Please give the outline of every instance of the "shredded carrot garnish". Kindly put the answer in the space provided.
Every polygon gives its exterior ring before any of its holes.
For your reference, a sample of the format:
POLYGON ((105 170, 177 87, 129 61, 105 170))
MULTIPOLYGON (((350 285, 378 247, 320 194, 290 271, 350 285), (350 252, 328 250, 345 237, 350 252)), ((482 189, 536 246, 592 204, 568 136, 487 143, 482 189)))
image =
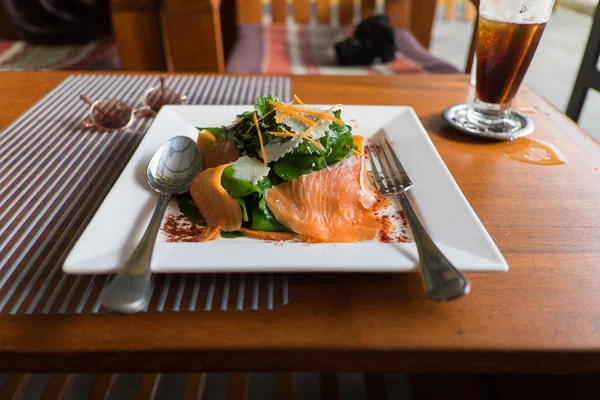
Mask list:
POLYGON ((266 113, 260 118, 257 120, 260 121, 262 120, 266 117, 276 111, 276 109, 274 109, 266 113))
POLYGON ((344 125, 344 122, 338 118, 334 116, 330 115, 326 113, 314 110, 303 110, 304 113, 317 116, 323 119, 328 119, 340 125, 344 125))
POLYGON ((258 121, 264 120, 263 119, 272 113, 276 111, 276 109, 274 109, 266 113, 260 118, 259 117, 258 121))
POLYGON ((294 93, 294 98, 297 103, 301 105, 305 105, 305 103, 295 94, 294 93))
MULTIPOLYGON (((288 113, 286 112, 282 112, 280 115, 275 118, 276 122, 279 123, 288 116, 288 113)), ((287 105, 291 105, 297 100, 292 100, 291 102, 286 104, 287 105)))
MULTIPOLYGON (((276 111, 276 109, 274 109, 266 113, 260 118, 258 120, 259 122, 265 118, 269 115, 276 111)), ((248 134, 255 126, 256 125, 251 125, 248 130, 247 130, 245 134, 248 134)))
POLYGON ((327 110, 324 112, 327 114, 330 112, 332 112, 334 108, 342 106, 342 104, 336 104, 332 106, 327 110))
POLYGON ((275 132, 269 131, 268 133, 274 136, 285 137, 300 137, 301 135, 301 134, 289 132, 288 131, 280 132, 275 132))
POLYGON ((304 135, 308 137, 309 134, 319 125, 322 120, 318 120, 316 124, 308 128, 304 133, 304 135))
POLYGON ((362 156, 362 153, 359 151, 355 149, 350 150, 355 154, 361 156, 362 156))
POLYGON ((321 150, 325 150, 324 146, 318 141, 309 137, 306 134, 302 134, 302 137, 306 140, 313 144, 316 147, 321 150))
POLYGON ((256 127, 260 145, 261 149, 261 154, 263 159, 263 163, 265 166, 269 163, 266 157, 265 149, 260 128, 257 117, 256 112, 254 112, 253 115, 254 123, 256 127))
MULTIPOLYGON (((308 109, 299 107, 291 105, 285 105, 285 107, 288 110, 298 111, 303 113, 312 115, 317 116, 324 119, 328 119, 341 125, 344 125, 344 122, 334 116, 327 114, 329 113, 308 109)), ((280 106, 282 106, 277 103, 274 103, 280 106)))
POLYGON ((308 141, 314 145, 321 150, 325 150, 321 143, 316 140, 309 137, 302 133, 294 133, 286 131, 282 132, 267 132, 270 134, 274 136, 287 137, 296 137, 304 139, 308 141))
POLYGON ((209 239, 211 235, 213 232, 213 227, 209 226, 207 226, 203 231, 199 238, 200 240, 200 242, 204 242, 209 241, 209 239))
POLYGON ((277 108, 282 110, 286 112, 297 119, 309 125, 310 126, 315 125, 315 122, 303 116, 296 112, 294 111, 298 109, 291 105, 285 105, 277 103, 271 100, 270 99, 270 104, 271 104, 277 108))
POLYGON ((207 241, 210 241, 216 239, 220 236, 221 231, 222 230, 218 228, 214 228, 213 232, 208 236, 207 241))
POLYGON ((266 240, 283 241, 298 240, 299 238, 296 234, 280 232, 275 232, 257 231, 245 228, 240 228, 239 231, 244 236, 257 239, 266 240))
MULTIPOLYGON (((310 127, 309 128, 308 130, 303 133, 306 135, 307 135, 313 131, 320 123, 322 120, 323 119, 319 119, 316 123, 316 124, 310 127)), ((332 112, 333 108, 340 106, 342 104, 336 104, 328 109, 328 110, 324 112, 327 113, 332 112)))
POLYGON ((298 134, 286 132, 282 132, 268 131, 268 133, 274 136, 283 137, 295 137, 299 136, 298 134))
MULTIPOLYGON (((283 113, 276 117, 276 122, 281 123, 281 122, 288 114, 287 112, 283 112, 283 113)), ((333 109, 342 105, 343 104, 335 104, 325 111, 326 115, 327 114, 333 111, 333 109)), ((300 103, 303 105, 304 105, 304 103, 300 103)), ((317 121, 317 125, 319 121, 317 121)))
POLYGON ((211 227, 213 226, 207 226, 203 231, 199 238, 201 243, 202 242, 206 242, 211 241, 216 239, 220 236, 221 230, 222 229, 211 227))
POLYGON ((309 119, 299 113, 289 109, 285 111, 287 111, 289 115, 305 123, 310 126, 315 125, 316 125, 316 122, 309 119))

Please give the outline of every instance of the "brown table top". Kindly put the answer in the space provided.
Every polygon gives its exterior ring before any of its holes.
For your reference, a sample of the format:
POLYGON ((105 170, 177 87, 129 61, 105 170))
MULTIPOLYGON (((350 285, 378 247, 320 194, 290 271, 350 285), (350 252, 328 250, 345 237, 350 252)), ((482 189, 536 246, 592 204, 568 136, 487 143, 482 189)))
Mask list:
MULTIPOLYGON (((506 156, 518 143, 480 142, 455 133, 446 126, 439 115, 446 106, 469 99, 468 78, 459 76, 292 77, 293 91, 308 102, 358 104, 413 105, 458 184, 509 263, 511 271, 501 274, 469 274, 473 291, 468 297, 443 305, 426 300, 418 274, 309 274, 295 276, 292 303, 276 311, 254 312, 143 314, 136 315, 22 316, 0 316, 0 370, 9 371, 234 371, 315 371, 320 370, 490 372, 508 371, 537 372, 600 371, 600 169, 600 145, 534 92, 523 87, 518 105, 532 116, 537 128, 531 137, 551 142, 567 156, 568 164, 557 166, 540 166, 514 161, 506 156)), ((0 128, 9 123, 69 74, 52 72, 24 73, 0 73, 0 128)))

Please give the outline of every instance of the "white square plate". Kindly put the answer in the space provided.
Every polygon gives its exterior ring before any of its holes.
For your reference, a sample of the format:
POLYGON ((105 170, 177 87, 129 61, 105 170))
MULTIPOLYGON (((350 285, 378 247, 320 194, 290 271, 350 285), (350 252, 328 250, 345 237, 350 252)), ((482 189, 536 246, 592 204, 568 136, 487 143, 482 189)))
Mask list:
MULTIPOLYGON (((414 184, 409 197, 424 226, 451 262, 464 271, 506 271, 508 267, 503 257, 465 198, 440 157, 414 111, 409 107, 387 106, 346 106, 341 106, 343 119, 353 127, 353 133, 367 138, 384 134, 388 137, 414 184)), ((167 106, 162 109, 112 189, 74 247, 63 266, 65 273, 82 274, 113 272, 125 263, 143 234, 158 198, 148 187, 145 181, 146 165, 155 151, 170 138, 177 135, 186 135, 195 139, 197 135, 196 126, 221 126, 229 124, 235 117, 253 106, 167 106)), ((169 243, 157 240, 151 268, 155 273, 299 271, 348 272, 406 272, 418 268, 418 255, 415 243, 391 243, 369 242, 349 244, 313 244, 291 243, 275 244, 247 238, 221 239, 207 243, 169 243)))

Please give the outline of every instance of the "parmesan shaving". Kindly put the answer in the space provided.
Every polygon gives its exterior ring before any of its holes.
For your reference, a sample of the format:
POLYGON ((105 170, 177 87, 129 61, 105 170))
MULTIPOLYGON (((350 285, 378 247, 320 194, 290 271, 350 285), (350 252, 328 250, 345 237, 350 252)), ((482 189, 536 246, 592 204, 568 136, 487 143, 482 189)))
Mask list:
POLYGON ((233 171, 233 177, 239 180, 247 181, 255 185, 259 181, 269 174, 270 168, 264 165, 260 160, 246 156, 243 156, 233 163, 231 164, 233 171))
POLYGON ((273 141, 269 143, 265 146, 265 152, 267 156, 270 161, 276 161, 292 151, 296 148, 302 143, 303 139, 298 137, 293 137, 292 139, 285 141, 273 141))

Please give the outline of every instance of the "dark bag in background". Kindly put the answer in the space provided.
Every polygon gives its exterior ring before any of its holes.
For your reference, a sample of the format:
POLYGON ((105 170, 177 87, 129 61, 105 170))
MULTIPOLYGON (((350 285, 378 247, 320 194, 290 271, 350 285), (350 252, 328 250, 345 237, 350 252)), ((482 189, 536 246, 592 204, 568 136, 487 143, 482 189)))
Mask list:
POLYGON ((339 65, 349 66, 354 65, 371 65, 375 63, 388 62, 396 59, 396 48, 394 31, 388 17, 384 15, 374 15, 361 22, 355 29, 354 36, 336 44, 335 49, 339 65))
POLYGON ((101 38, 111 31, 109 4, 109 0, 0 0, 8 13, 23 39, 33 43, 46 44, 78 44, 101 38))

